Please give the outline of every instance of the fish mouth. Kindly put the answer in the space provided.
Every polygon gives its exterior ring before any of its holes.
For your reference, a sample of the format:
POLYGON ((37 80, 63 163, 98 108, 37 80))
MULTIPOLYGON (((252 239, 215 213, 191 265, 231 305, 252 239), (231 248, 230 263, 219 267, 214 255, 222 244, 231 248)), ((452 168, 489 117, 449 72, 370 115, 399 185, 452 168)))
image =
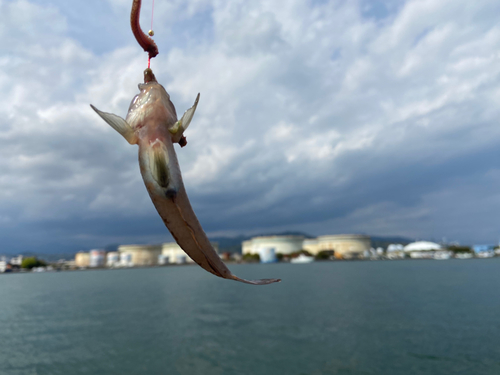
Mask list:
POLYGON ((147 68, 144 71, 144 83, 155 82, 157 82, 156 78, 152 70, 153 69, 147 68))

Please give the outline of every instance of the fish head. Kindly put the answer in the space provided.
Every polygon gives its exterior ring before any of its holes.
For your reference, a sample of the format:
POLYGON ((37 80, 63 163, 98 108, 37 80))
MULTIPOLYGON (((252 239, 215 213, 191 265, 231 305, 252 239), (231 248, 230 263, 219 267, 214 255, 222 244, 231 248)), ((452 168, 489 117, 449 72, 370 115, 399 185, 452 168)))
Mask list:
POLYGON ((147 68, 144 72, 144 82, 138 85, 140 93, 135 96, 130 104, 126 120, 134 129, 142 128, 144 125, 149 124, 148 127, 164 126, 168 128, 177 121, 177 117, 174 105, 170 100, 170 97, 162 85, 158 83, 151 69, 147 68))

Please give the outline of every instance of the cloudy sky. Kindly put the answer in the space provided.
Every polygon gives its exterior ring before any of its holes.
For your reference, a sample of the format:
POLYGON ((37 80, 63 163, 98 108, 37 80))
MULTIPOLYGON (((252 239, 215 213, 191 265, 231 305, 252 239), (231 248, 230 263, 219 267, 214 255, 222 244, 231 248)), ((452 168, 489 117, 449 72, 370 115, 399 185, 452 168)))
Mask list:
MULTIPOLYGON (((358 233, 407 236, 412 238, 457 241, 465 244, 497 242, 500 236, 500 8, 499 0, 261 0, 155 0, 154 29, 160 53, 152 62, 152 68, 181 114, 192 104, 198 92, 202 95, 195 118, 187 132, 188 146, 177 151, 189 197, 205 230, 212 236, 299 230, 314 234, 358 233)), ((139 172, 136 146, 131 146, 90 109, 89 104, 124 117, 148 61, 133 37, 129 25, 130 0, 0 0, 0 253, 35 251, 55 253, 100 247, 113 243, 154 243, 171 240, 145 190, 139 172)), ((151 0, 144 0, 141 23, 147 31, 151 21, 151 0)))

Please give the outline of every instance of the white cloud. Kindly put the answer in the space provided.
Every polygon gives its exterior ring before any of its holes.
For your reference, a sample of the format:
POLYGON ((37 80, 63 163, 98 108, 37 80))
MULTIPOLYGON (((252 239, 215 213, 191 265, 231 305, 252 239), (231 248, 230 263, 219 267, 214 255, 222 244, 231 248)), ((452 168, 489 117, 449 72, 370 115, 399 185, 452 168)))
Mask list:
MULTIPOLYGON (((201 95, 200 107, 187 133, 188 146, 177 150, 187 187, 197 212, 209 231, 250 231, 259 228, 304 228, 313 232, 336 231, 392 232, 420 237, 455 231, 452 227, 440 223, 451 219, 445 214, 452 201, 460 202, 481 188, 481 177, 493 172, 500 131, 498 125, 500 97, 500 29, 497 25, 500 7, 496 1, 406 1, 402 6, 388 1, 377 5, 358 2, 292 0, 287 2, 196 0, 156 3, 154 33, 161 52, 151 63, 156 75, 170 93, 179 115, 191 105, 198 91, 201 95), (469 187, 469 191, 442 188, 458 178, 469 187), (432 229, 424 220, 434 220, 436 228, 432 229)), ((129 1, 101 2, 98 13, 92 14, 92 2, 81 6, 78 18, 62 1, 48 6, 21 0, 0 2, 0 102, 0 211, 1 223, 22 233, 25 223, 73 221, 82 228, 67 231, 68 236, 106 240, 133 237, 130 231, 111 235, 97 234, 92 226, 81 226, 80 220, 96 220, 109 223, 110 231, 117 227, 116 220, 145 221, 158 220, 139 177, 135 147, 130 146, 91 111, 87 104, 124 116, 141 80, 147 57, 133 40, 128 24, 129 1)), ((496 205, 496 194, 488 190, 476 209, 458 202, 454 217, 470 213, 487 216, 491 223, 500 218, 488 207, 496 205)), ((465 240, 476 240, 476 232, 491 239, 496 229, 482 230, 453 220, 465 240)), ((149 25, 149 10, 141 15, 145 30, 149 25)), ((163 234, 160 226, 149 235, 163 234)), ((137 238, 146 238, 137 230, 137 238)))

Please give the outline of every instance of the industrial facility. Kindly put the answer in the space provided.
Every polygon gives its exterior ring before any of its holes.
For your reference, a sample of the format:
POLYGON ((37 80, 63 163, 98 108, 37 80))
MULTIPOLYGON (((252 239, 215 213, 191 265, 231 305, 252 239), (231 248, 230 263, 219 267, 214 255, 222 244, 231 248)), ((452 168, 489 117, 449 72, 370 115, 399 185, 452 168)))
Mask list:
MULTIPOLYGON (((382 260, 415 259, 427 259, 444 260, 453 258, 457 259, 490 258, 500 256, 500 245, 488 244, 484 245, 464 246, 454 243, 450 244, 440 244, 428 241, 419 241, 410 243, 405 246, 401 244, 389 243, 386 249, 382 247, 371 248, 371 237, 366 235, 350 234, 344 235, 327 235, 314 238, 307 238, 301 235, 286 235, 258 236, 242 242, 242 254, 227 251, 221 255, 223 261, 239 262, 243 261, 252 262, 271 263, 281 261, 293 263, 309 263, 316 260, 355 259, 382 260)), ((155 266, 174 264, 194 263, 192 259, 174 242, 154 245, 123 245, 118 247, 117 251, 107 251, 100 249, 94 249, 86 252, 81 251, 76 254, 74 260, 61 259, 46 266, 34 267, 23 266, 23 255, 9 257, 0 255, 0 273, 33 271, 38 272, 57 270, 72 270, 92 268, 117 268, 155 266)), ((213 249, 219 254, 218 243, 212 242, 213 249)))
POLYGON ((331 251, 335 257, 341 259, 361 258, 371 249, 371 240, 369 236, 353 234, 345 235, 330 235, 322 236, 312 239, 307 239, 303 236, 298 235, 266 236, 255 237, 247 241, 242 242, 242 255, 253 254, 265 255, 266 259, 270 257, 270 254, 278 254, 287 255, 305 250, 312 255, 316 255, 322 251, 331 251))

